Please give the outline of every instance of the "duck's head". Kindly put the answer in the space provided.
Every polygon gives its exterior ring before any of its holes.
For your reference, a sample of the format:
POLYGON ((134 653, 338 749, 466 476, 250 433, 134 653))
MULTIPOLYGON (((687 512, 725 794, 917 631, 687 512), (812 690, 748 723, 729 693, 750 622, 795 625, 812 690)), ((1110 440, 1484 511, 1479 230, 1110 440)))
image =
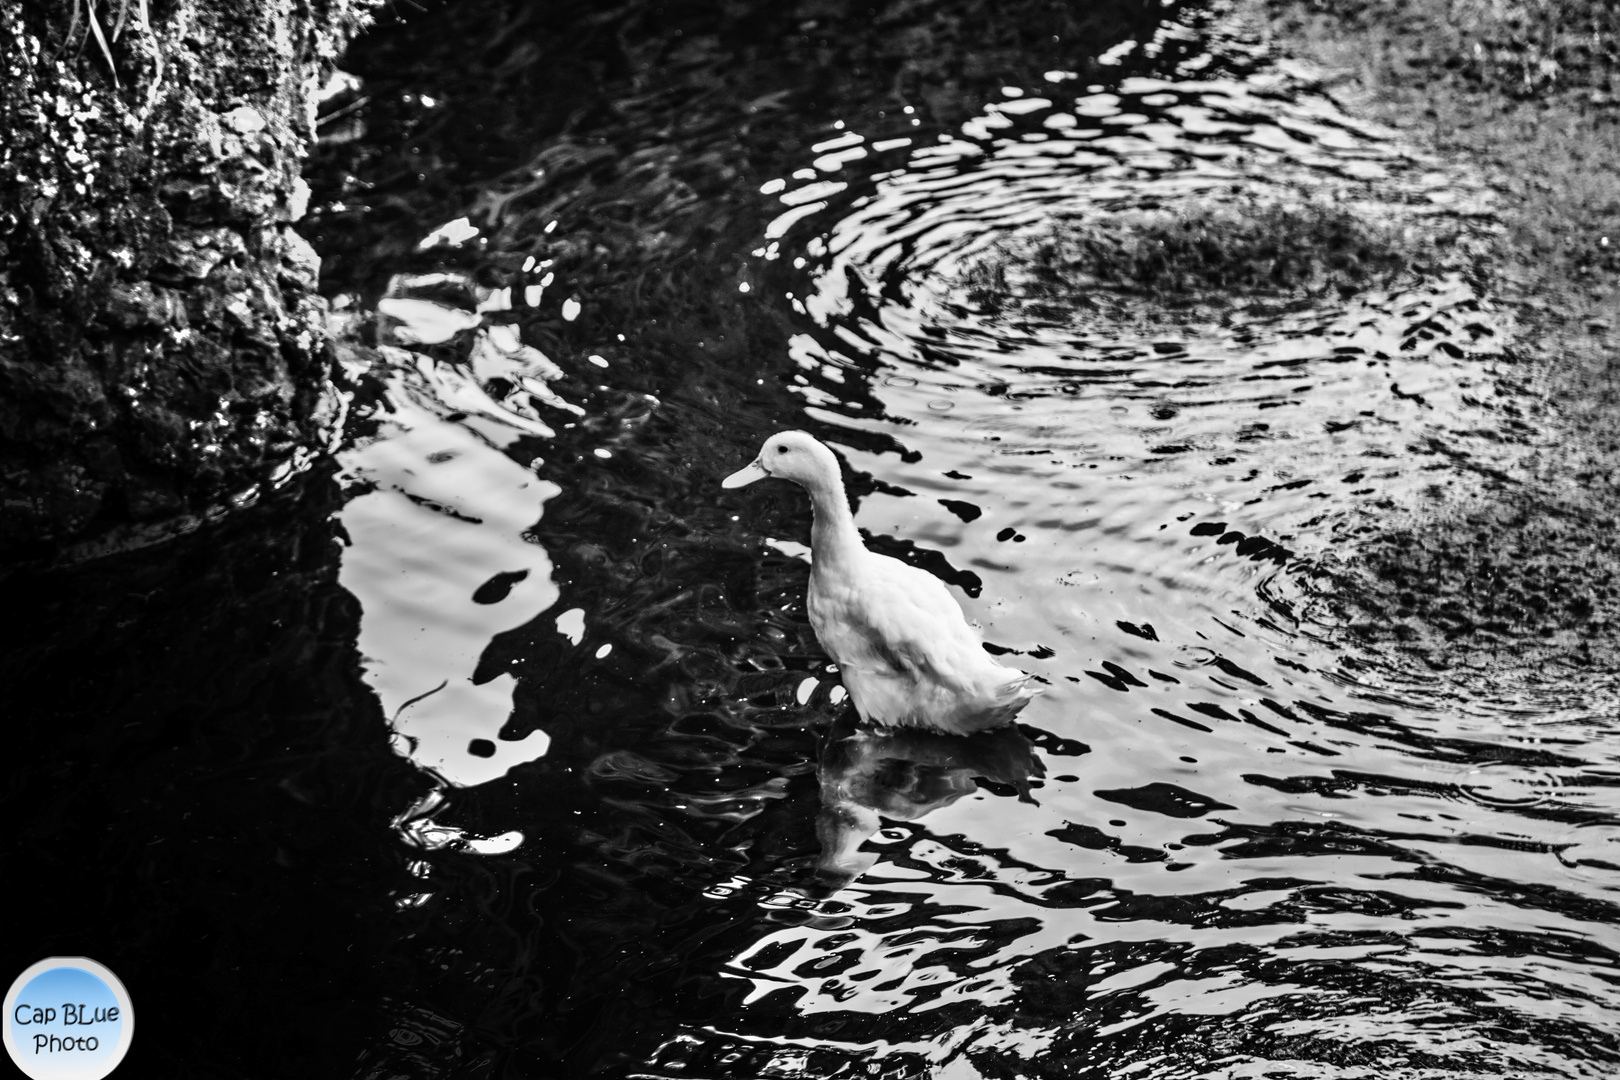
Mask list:
POLYGON ((807 433, 795 430, 776 433, 768 439, 753 462, 725 478, 720 485, 725 488, 737 488, 767 477, 790 480, 810 489, 836 483, 840 480, 839 465, 831 450, 807 433))

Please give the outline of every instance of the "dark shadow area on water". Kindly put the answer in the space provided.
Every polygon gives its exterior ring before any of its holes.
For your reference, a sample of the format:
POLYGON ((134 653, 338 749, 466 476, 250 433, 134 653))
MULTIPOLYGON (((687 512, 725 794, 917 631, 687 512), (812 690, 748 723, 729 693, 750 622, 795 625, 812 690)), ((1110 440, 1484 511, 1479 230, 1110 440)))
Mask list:
POLYGON ((388 750, 376 705, 358 678, 355 601, 336 584, 337 544, 327 518, 336 505, 336 487, 316 474, 234 517, 163 545, 56 571, 7 577, 0 671, 8 723, 4 867, 20 916, 5 938, 5 966, 16 971, 47 955, 87 955, 109 965, 130 989, 141 1029, 122 1070, 132 1075, 219 1076, 331 1070, 335 1051, 375 1022, 376 1000, 396 983, 398 938, 393 895, 408 884, 407 857, 390 825, 393 807, 426 787, 423 778, 388 750))

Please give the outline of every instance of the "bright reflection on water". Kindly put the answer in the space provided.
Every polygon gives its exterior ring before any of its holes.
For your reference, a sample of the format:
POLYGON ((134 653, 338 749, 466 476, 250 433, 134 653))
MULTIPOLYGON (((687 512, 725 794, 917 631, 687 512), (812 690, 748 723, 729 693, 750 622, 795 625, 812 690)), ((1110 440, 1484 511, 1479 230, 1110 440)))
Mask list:
POLYGON ((1268 1058, 1266 1075, 1323 1075, 1322 1062, 1291 1064, 1290 1042, 1340 1042, 1341 1075, 1480 1068, 1579 1070, 1583 1032, 1612 1032, 1614 877, 1612 761, 1591 738, 1609 731, 1612 702, 1572 686, 1556 715, 1481 709, 1438 680, 1419 685, 1342 643, 1317 607, 1312 564, 1383 510, 1512 462, 1529 438, 1497 405, 1497 352, 1507 327, 1488 299, 1455 275, 1313 308, 1186 320, 1146 310, 1134 321, 1106 309, 1052 324, 980 316, 950 291, 965 262, 1007 232, 1053 220, 1281 188, 1360 200, 1370 213, 1422 215, 1468 198, 1318 100, 1306 107, 1238 85, 1136 80, 1065 106, 1031 95, 996 104, 957 141, 905 151, 838 215, 788 189, 779 258, 797 235, 815 256, 817 291, 802 301, 814 324, 794 341, 809 415, 832 426, 891 435, 902 455, 845 449, 851 466, 882 481, 858 512, 863 528, 931 546, 984 584, 967 606, 991 639, 1050 684, 1021 719, 1053 737, 1037 807, 984 796, 939 807, 923 824, 889 827, 875 841, 878 858, 847 893, 849 926, 783 928, 733 958, 754 999, 793 994, 798 1015, 973 1013, 910 1048, 937 1065, 978 1048, 1082 1055, 1145 1076, 1187 1074, 1166 1035, 1193 1020, 1201 1043, 1268 1058), (846 400, 847 370, 871 371, 870 396, 846 400), (1065 987, 1050 1014, 1036 1005, 1053 979, 1065 987))
POLYGON ((555 488, 497 453, 468 426, 450 423, 413 401, 404 371, 389 383, 397 393, 387 425, 376 440, 351 448, 343 457, 354 480, 371 489, 350 499, 340 517, 348 542, 340 582, 361 601, 364 611, 358 640, 368 678, 413 759, 456 784, 475 784, 503 775, 514 763, 542 755, 547 741, 541 732, 520 743, 493 743, 511 710, 512 679, 509 674, 475 683, 476 664, 492 634, 517 626, 556 599, 545 551, 521 538, 555 488), (470 756, 468 746, 478 738, 489 744, 491 757, 470 756), (485 569, 493 564, 504 568, 492 578, 485 569))
MULTIPOLYGON (((721 493, 717 478, 746 459, 716 460, 662 482, 735 515, 750 559, 772 561, 755 606, 774 634, 727 649, 638 631, 650 613, 689 597, 642 594, 637 612, 563 609, 548 553, 528 535, 560 487, 546 480, 548 443, 581 416, 549 387, 556 368, 505 319, 513 298, 464 280, 397 277, 384 302, 393 345, 375 354, 385 393, 343 461, 352 480, 343 581, 362 603, 361 652, 402 751, 451 786, 524 779, 563 734, 504 739, 522 666, 485 663, 489 640, 524 624, 544 626, 565 667, 599 659, 616 683, 669 685, 653 713, 593 713, 584 764, 603 800, 575 838, 627 866, 672 858, 682 921, 714 919, 715 938, 683 938, 681 968, 734 1003, 717 1019, 672 1028, 640 1075, 826 1075, 875 1056, 885 1076, 1609 1076, 1620 1059, 1616 958, 1620 846, 1613 684, 1474 687, 1359 646, 1343 633, 1331 569, 1389 514, 1476 486, 1535 448, 1530 402, 1507 382, 1509 319, 1461 272, 1336 299, 1166 311, 1117 294, 1063 316, 977 310, 956 282, 993 245, 1067 217, 1107 222, 1187 204, 1310 196, 1417 229, 1485 214, 1483 193, 1275 74, 1246 82, 1137 79, 1089 88, 1056 71, 1046 85, 1011 90, 947 140, 873 139, 834 129, 765 194, 784 204, 754 256, 800 268, 790 351, 802 412, 748 418, 738 448, 780 427, 811 426, 877 485, 856 507, 860 527, 947 577, 992 644, 1047 685, 1014 731, 986 741, 896 738, 836 723, 835 683, 805 639, 798 545, 749 526, 761 504, 799 493, 721 493), (817 851, 810 856, 730 834, 785 798, 815 754, 817 851), (460 334, 479 338, 456 362, 419 351, 460 334)), ((659 486, 618 464, 649 413, 679 425, 685 405, 648 398, 601 422, 593 492, 630 503, 659 486)), ((435 823, 438 795, 400 815, 411 842, 500 855, 559 821, 484 820, 484 834, 435 823)))

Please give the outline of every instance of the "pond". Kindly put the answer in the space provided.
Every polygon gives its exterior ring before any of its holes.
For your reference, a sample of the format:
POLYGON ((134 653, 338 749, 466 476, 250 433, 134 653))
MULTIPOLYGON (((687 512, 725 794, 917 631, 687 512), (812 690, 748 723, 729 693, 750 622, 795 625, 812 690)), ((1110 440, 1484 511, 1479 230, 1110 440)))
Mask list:
POLYGON ((1022 4, 542 7, 480 1, 398 11, 353 49, 324 106, 309 233, 323 255, 344 371, 333 452, 239 512, 175 542, 17 584, 7 682, 29 690, 15 750, 13 880, 38 880, 44 947, 93 956, 123 976, 142 1020, 133 1060, 178 1074, 391 1077, 1603 1077, 1620 1068, 1620 785, 1615 680, 1404 646, 1400 619, 1356 602, 1358 552, 1412 514, 1489 493, 1546 441, 1505 304, 1473 264, 1492 232, 1490 190, 1351 113, 1221 4, 1022 4), (809 502, 788 483, 719 488, 775 430, 807 429, 840 454, 866 542, 944 579, 996 654, 1043 687, 1014 727, 970 738, 860 728, 807 619, 809 502), (1146 236, 1161 222, 1279 205, 1332 207, 1446 254, 1354 288, 1237 289, 1182 298, 1098 280, 1055 300, 1020 259, 1061 228, 1146 236))

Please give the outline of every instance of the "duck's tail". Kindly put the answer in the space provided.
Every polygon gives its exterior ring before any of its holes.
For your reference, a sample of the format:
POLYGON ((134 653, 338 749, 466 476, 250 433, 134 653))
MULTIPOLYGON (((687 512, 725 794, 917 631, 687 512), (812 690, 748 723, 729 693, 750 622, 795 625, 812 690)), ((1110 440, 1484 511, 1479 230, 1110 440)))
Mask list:
POLYGON ((1020 671, 996 688, 987 714, 994 718, 985 727, 996 726, 1011 722, 1022 709, 1036 696, 1040 693, 1042 688, 1034 684, 1033 676, 1020 671))
POLYGON ((959 734, 970 734, 1010 724, 1023 709, 1041 690, 1031 675, 1021 672, 1010 672, 1010 677, 987 688, 985 693, 976 700, 963 701, 945 715, 936 714, 919 722, 959 734))
MULTIPOLYGON (((953 684, 909 685, 886 698, 878 698, 879 708, 873 707, 873 686, 863 686, 868 706, 860 711, 861 719, 888 727, 913 727, 960 735, 966 735, 1006 725, 1042 690, 1031 675, 998 667, 994 679, 984 679, 976 685, 953 684)), ((851 694, 859 706, 862 697, 852 690, 851 694)), ((853 673, 847 667, 844 672, 847 683, 853 673)))

